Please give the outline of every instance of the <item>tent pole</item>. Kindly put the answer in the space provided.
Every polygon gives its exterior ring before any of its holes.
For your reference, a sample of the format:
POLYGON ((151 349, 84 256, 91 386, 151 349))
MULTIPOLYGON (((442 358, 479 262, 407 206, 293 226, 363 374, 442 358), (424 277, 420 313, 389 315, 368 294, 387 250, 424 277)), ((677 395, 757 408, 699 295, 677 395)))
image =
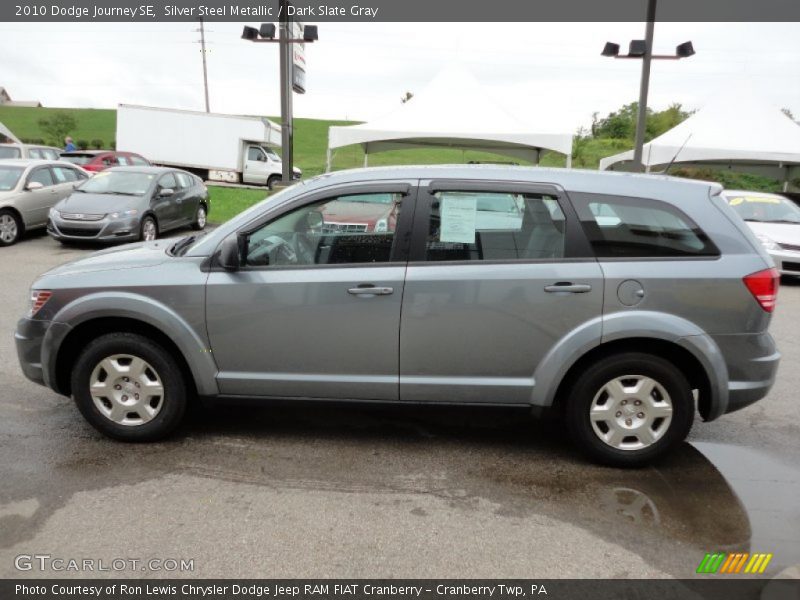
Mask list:
POLYGON ((572 167, 572 157, 571 153, 568 153, 566 156, 566 168, 571 169, 572 167))
POLYGON ((328 147, 326 155, 326 166, 325 173, 330 172, 332 164, 332 148, 328 147))
POLYGON ((364 144, 364 156, 363 167, 368 167, 368 144, 364 144))

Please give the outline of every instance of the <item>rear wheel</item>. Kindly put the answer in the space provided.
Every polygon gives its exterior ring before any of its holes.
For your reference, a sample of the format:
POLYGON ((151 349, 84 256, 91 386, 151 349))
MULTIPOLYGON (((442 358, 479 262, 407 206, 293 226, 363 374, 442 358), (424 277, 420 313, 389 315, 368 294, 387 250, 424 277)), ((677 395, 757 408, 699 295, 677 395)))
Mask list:
POLYGON ((78 358, 73 369, 71 382, 74 399, 80 411, 90 424, 103 434, 122 441, 154 441, 164 438, 179 424, 185 412, 187 402, 183 375, 175 359, 159 345, 144 336, 128 333, 110 333, 102 336, 89 344, 78 358))
POLYGON ((589 457, 598 462, 616 467, 632 467, 643 466, 663 456, 687 437, 694 418, 694 401, 690 385, 682 373, 670 362, 649 354, 631 352, 610 356, 600 360, 582 373, 570 390, 566 410, 567 424, 576 443, 589 457))
POLYGON ((193 229, 198 230, 203 230, 207 223, 207 210, 205 205, 201 203, 198 206, 193 223, 191 225, 193 229))
POLYGON ((140 231, 140 240, 145 241, 152 241, 158 238, 158 227, 155 219, 151 216, 145 216, 141 222, 140 231))
POLYGON ((4 209, 0 211, 0 246, 9 246, 15 244, 21 237, 23 229, 23 224, 17 215, 12 210, 4 209))

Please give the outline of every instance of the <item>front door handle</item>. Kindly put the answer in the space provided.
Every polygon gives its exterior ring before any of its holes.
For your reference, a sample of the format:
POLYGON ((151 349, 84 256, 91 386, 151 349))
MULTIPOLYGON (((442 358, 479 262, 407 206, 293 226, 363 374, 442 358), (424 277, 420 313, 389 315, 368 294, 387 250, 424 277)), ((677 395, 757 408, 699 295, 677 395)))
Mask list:
POLYGON ((544 287, 544 290, 549 293, 586 293, 591 291, 592 287, 588 284, 574 284, 571 282, 557 282, 557 283, 550 285, 544 287))
POLYGON ((352 295, 362 296, 366 296, 389 295, 393 293, 393 287, 378 287, 371 285, 366 285, 347 289, 348 293, 352 295))

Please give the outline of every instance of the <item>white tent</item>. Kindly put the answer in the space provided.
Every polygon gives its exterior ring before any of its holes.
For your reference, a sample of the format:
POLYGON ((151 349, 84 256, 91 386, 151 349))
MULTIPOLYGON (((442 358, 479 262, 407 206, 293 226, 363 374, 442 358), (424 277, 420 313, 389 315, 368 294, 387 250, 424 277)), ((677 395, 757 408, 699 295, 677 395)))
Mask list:
POLYGON ((366 167, 369 153, 398 149, 425 147, 449 147, 485 151, 525 159, 537 164, 542 152, 550 150, 567 154, 567 166, 571 165, 572 133, 549 129, 545 126, 532 126, 506 113, 490 96, 472 75, 461 69, 452 68, 442 72, 423 90, 390 114, 371 122, 352 126, 333 126, 329 128, 327 171, 331 168, 332 151, 336 148, 360 143, 365 153, 364 163, 366 167))
MULTIPOLYGON (((686 120, 645 145, 643 149, 643 162, 647 170, 663 168, 673 162, 678 164, 754 173, 785 181, 800 177, 800 127, 779 109, 760 99, 733 94, 722 94, 686 120)), ((626 170, 632 167, 633 150, 601 159, 599 166, 601 170, 626 170)))
POLYGON ((13 142, 20 143, 20 140, 6 127, 0 122, 0 135, 4 136, 13 142))

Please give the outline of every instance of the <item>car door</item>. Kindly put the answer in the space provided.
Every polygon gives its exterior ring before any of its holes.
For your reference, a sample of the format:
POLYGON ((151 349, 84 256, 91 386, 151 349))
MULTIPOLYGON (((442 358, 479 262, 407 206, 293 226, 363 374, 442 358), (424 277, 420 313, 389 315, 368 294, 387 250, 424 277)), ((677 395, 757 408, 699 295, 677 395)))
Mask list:
POLYGON ((30 170, 26 180, 25 189, 16 204, 22 213, 26 227, 36 227, 45 225, 50 208, 56 204, 61 197, 52 173, 48 166, 40 166, 30 170), (32 183, 41 184, 40 188, 33 190, 28 189, 32 183))
POLYGON ((397 181, 371 184, 341 186, 322 192, 311 193, 270 215, 265 221, 242 230, 239 237, 245 264, 235 273, 213 268, 207 283, 207 327, 212 350, 219 369, 218 380, 221 395, 299 398, 398 400, 399 325, 410 227, 414 207, 415 181, 397 181), (385 202, 387 196, 401 207, 397 223, 378 233, 366 226, 344 230, 327 226, 323 217, 332 207, 360 202, 385 202))
POLYGON ((267 155, 261 147, 256 145, 248 145, 246 149, 243 177, 243 182, 261 185, 266 184, 269 176, 269 164, 267 155))
POLYGON ((168 172, 159 178, 153 191, 151 202, 151 207, 156 216, 158 223, 159 231, 165 231, 174 227, 179 220, 179 204, 176 199, 180 196, 177 181, 173 172, 168 172), (164 190, 172 191, 170 193, 164 190))
POLYGON ((180 187, 180 193, 178 210, 181 224, 187 224, 192 222, 195 216, 200 198, 200 188, 196 185, 193 177, 186 173, 176 172, 175 176, 180 187))
POLYGON ((78 175, 78 171, 70 167, 54 165, 51 168, 55 185, 56 193, 55 203, 69 196, 81 180, 78 175))
POLYGON ((418 402, 459 402, 513 404, 530 404, 535 383, 533 374, 541 361, 566 334, 594 319, 599 333, 603 294, 603 274, 589 247, 573 209, 560 189, 551 185, 499 182, 444 181, 421 182, 414 227, 414 237, 404 291, 400 345, 400 400, 418 402))

